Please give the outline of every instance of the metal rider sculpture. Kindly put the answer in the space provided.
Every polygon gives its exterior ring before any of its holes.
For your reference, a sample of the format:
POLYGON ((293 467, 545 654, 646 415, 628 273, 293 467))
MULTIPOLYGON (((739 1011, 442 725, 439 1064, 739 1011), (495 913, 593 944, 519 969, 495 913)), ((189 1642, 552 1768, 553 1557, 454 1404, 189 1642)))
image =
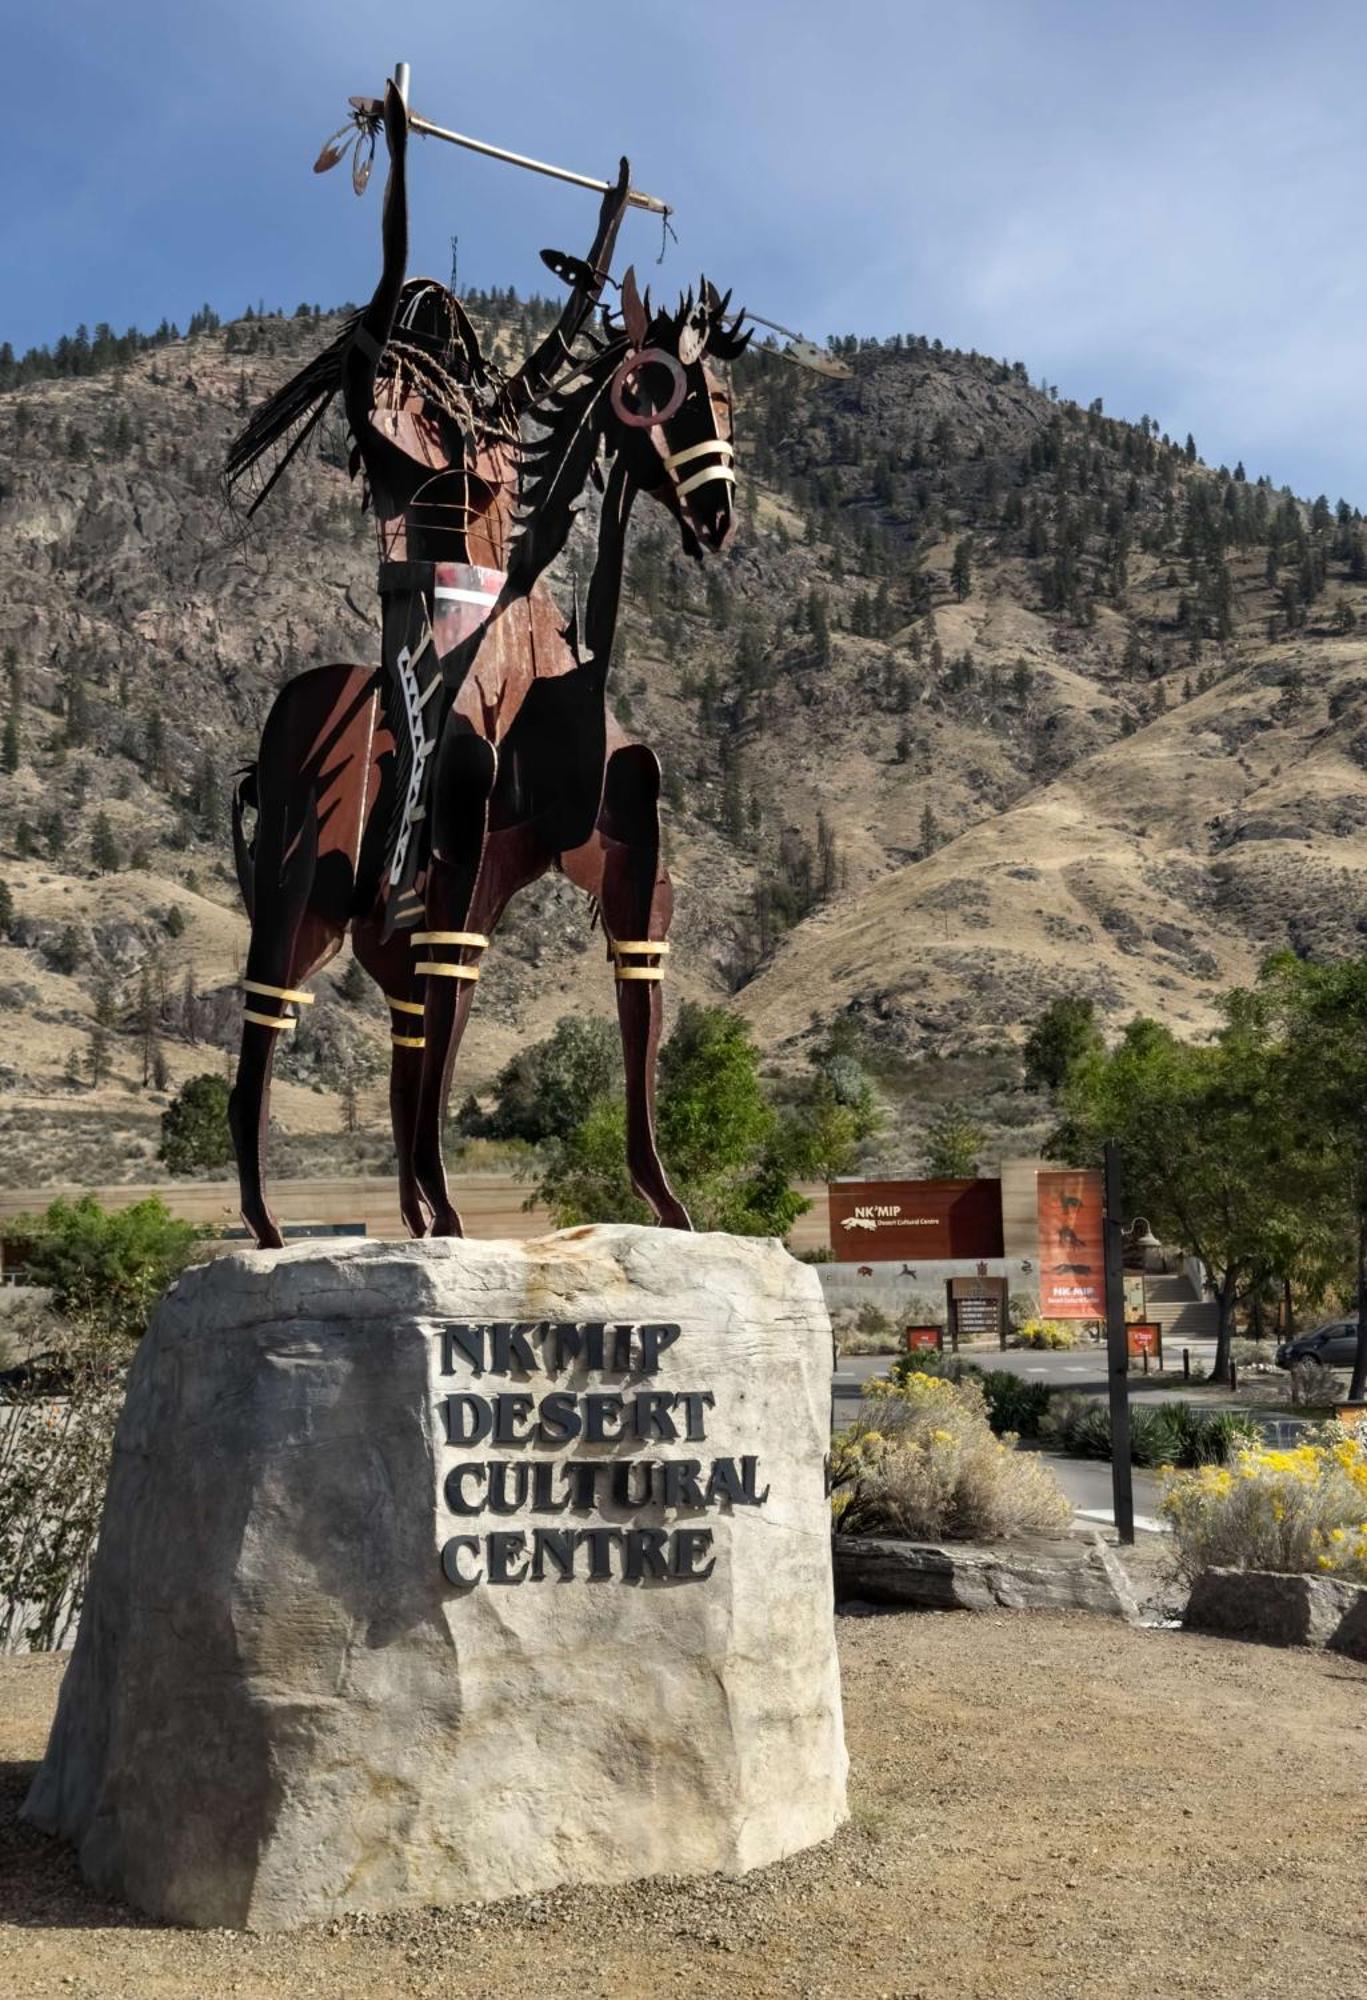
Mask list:
POLYGON ((374 296, 331 346, 255 413, 229 452, 229 484, 269 466, 255 510, 341 390, 353 445, 350 469, 363 473, 379 542, 383 668, 331 664, 302 674, 281 690, 233 803, 237 873, 251 922, 242 1046, 229 1108, 245 1220, 263 1247, 282 1241, 263 1192, 269 1082, 275 1046, 312 998, 302 983, 337 952, 349 927, 356 957, 382 989, 391 1013, 391 1105, 404 1221, 413 1234, 461 1234, 442 1159, 441 1137, 453 1066, 490 936, 515 891, 557 866, 600 911, 614 970, 626 1076, 628 1165, 634 1185, 666 1226, 691 1226, 658 1158, 653 1123, 654 1074, 672 893, 660 856, 658 759, 610 715, 606 694, 630 509, 642 490, 671 511, 690 556, 723 547, 733 527, 730 389, 707 361, 731 361, 748 342, 709 283, 672 313, 652 313, 627 272, 620 316, 590 331, 629 194, 627 163, 605 197, 587 259, 542 253, 572 293, 556 325, 511 378, 487 361, 459 301, 433 280, 407 280, 406 103, 390 84, 382 113, 391 160, 383 216, 383 272, 374 296), (584 604, 565 622, 541 579, 562 548, 590 478, 603 488, 596 557, 584 604))

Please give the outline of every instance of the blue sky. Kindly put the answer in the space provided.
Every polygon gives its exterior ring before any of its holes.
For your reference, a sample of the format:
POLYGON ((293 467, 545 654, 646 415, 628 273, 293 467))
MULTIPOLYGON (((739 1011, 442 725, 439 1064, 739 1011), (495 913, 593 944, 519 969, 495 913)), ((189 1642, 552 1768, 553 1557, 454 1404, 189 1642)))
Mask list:
MULTIPOLYGON (((628 151, 636 183, 676 204, 679 241, 657 274, 658 225, 634 218, 622 248, 671 288, 704 268, 762 313, 813 333, 912 330, 1021 361, 1066 393, 1197 438, 1204 457, 1367 507, 1367 422, 1361 353, 1366 310, 1367 8, 1328 0, 1113 4, 1113 0, 729 0, 619 1, 229 0, 229 4, 0 0, 0 44, 7 81, 7 187, 0 215, 0 336, 23 348, 85 323, 183 321, 202 299, 231 314, 249 301, 329 303, 369 293, 377 262, 379 187, 357 202, 341 172, 315 178, 310 163, 354 91, 374 91, 398 58, 412 63, 414 108, 439 121, 597 175, 628 151)), ((428 141, 414 147, 414 267, 447 274, 451 232, 459 232, 463 281, 549 287, 535 256, 541 244, 582 249, 593 227, 593 198, 428 141)))

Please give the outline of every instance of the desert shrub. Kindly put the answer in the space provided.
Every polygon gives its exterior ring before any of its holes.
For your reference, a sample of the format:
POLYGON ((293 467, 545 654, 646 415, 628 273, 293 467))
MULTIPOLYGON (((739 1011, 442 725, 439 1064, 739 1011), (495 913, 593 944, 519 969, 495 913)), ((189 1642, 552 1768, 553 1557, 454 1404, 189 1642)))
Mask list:
POLYGON ((951 1382, 974 1381, 981 1383, 984 1378, 980 1367, 948 1351, 918 1350, 913 1353, 900 1353, 889 1371, 889 1379, 900 1388, 911 1375, 920 1374, 951 1382))
POLYGON ((1007 1313, 1009 1330, 1014 1333, 1018 1333, 1022 1325, 1038 1316, 1039 1302, 1036 1296, 1028 1292, 1017 1291, 1009 1294, 1007 1313))
POLYGON ((1005 1370, 992 1370, 983 1375, 981 1384, 987 1407, 989 1422, 993 1431, 1000 1435, 1010 1432, 1025 1438, 1037 1439, 1054 1393, 1046 1384, 1026 1380, 1005 1370))
POLYGON ((935 1379, 974 1383, 982 1390, 990 1428, 999 1436, 1009 1432, 1022 1437, 1036 1438, 1055 1392, 1044 1384, 1027 1381, 1005 1370, 983 1371, 980 1367, 951 1353, 919 1352, 900 1356, 889 1372, 895 1383, 902 1384, 912 1375, 920 1372, 935 1379))
POLYGON ((1053 1397, 1041 1424, 1040 1435, 1043 1442, 1071 1456, 1109 1458, 1111 1454, 1109 1413, 1106 1404, 1095 1398, 1072 1392, 1064 1392, 1053 1397))
POLYGON ((1274 1354, 1272 1346, 1269 1342, 1237 1337, 1231 1341, 1231 1358, 1241 1370, 1252 1369, 1265 1370, 1272 1365, 1274 1354))
POLYGON ((1016 1452, 1013 1441, 998 1439, 990 1429, 982 1388, 972 1380, 953 1382, 915 1370, 899 1381, 873 1383, 855 1422, 835 1438, 832 1454, 832 1507, 838 1532, 914 1538, 994 1539, 1066 1529, 1071 1508, 1047 1465, 1034 1454, 1016 1452))
POLYGON ((899 1312, 904 1324, 947 1326, 947 1307, 943 1295, 937 1300, 925 1294, 912 1293, 899 1301, 899 1312))
POLYGON ((1339 1392, 1338 1376, 1335 1370, 1314 1356, 1306 1356, 1295 1363, 1289 1371, 1289 1397, 1294 1407, 1327 1408, 1337 1400, 1339 1392))
POLYGON ((1228 1466, 1205 1465, 1192 1472, 1168 1474, 1159 1510, 1172 1527, 1177 1565, 1186 1578, 1212 1566, 1300 1573, 1327 1573, 1367 1583, 1367 1446, 1333 1426, 1327 1426, 1310 1441, 1292 1450, 1241 1449, 1228 1466))
POLYGON ((1027 1348, 1059 1350, 1075 1348, 1078 1343, 1076 1331, 1068 1322, 1046 1319, 1035 1316, 1024 1320, 1016 1330, 1019 1345, 1027 1348))
POLYGON ((840 1354, 875 1354, 896 1352, 899 1335, 891 1317, 871 1302, 865 1301, 856 1308, 841 1308, 831 1318, 840 1354))
MULTIPOLYGON (((1224 1462, 1239 1449, 1257 1444, 1261 1435, 1254 1420, 1235 1412, 1204 1412, 1187 1403, 1175 1402, 1130 1405, 1131 1462, 1146 1467, 1167 1466, 1190 1467, 1224 1462)), ((1072 1394, 1055 1396, 1040 1424, 1041 1439, 1072 1457, 1111 1458, 1110 1408, 1100 1399, 1072 1394)))

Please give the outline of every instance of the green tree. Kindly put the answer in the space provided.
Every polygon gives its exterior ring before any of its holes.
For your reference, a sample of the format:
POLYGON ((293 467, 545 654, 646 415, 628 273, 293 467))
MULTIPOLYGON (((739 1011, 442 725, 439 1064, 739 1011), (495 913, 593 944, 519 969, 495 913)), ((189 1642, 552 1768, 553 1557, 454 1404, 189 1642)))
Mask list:
POLYGON ((1312 1237, 1312 1223, 1327 1223, 1351 1273, 1358 1320, 1358 1341, 1349 1394, 1351 1400, 1361 1401, 1367 1388, 1367 957, 1318 966, 1284 952, 1267 961, 1254 994, 1235 996, 1236 1019, 1242 1002, 1257 1022, 1271 1028, 1277 1093, 1287 1127, 1286 1145, 1303 1199, 1303 1229, 1312 1237))
POLYGON ((191 1078, 183 1084, 161 1118, 161 1140, 158 1156, 173 1174, 186 1175, 222 1168, 232 1160, 232 1146, 227 1120, 229 1090, 226 1081, 219 1075, 204 1073, 191 1078))
POLYGON ((0 936, 8 936, 12 933, 15 916, 15 908, 13 894, 7 882, 0 881, 0 936))
POLYGON ((978 1173, 978 1157, 986 1141, 986 1134, 966 1115, 948 1107, 936 1115, 928 1124, 925 1137, 925 1159, 927 1176, 937 1179, 973 1178, 978 1173))
POLYGON ((923 806, 919 829, 921 858, 927 857, 936 851, 942 841, 942 831, 932 806, 928 799, 923 806))
POLYGON ((92 1086, 98 1088, 107 1080, 111 1072, 112 1060, 109 1035, 105 1026, 98 1022, 89 1032, 86 1056, 87 1069, 92 1086))
POLYGON ((0 752, 0 768, 7 774, 14 774, 19 768, 21 757, 21 743, 17 707, 12 703, 7 712, 0 752))
POLYGON ((966 600, 971 591, 973 576, 973 544, 970 537, 964 537, 956 544, 950 575, 951 585, 960 603, 966 600))
POLYGON ((1062 1088, 1073 1065, 1085 1055, 1100 1047, 1101 1037, 1092 1000, 1081 996, 1064 996, 1049 1003, 1027 1036, 1023 1049, 1024 1080, 1028 1088, 1056 1092, 1062 1088))
POLYGON ((102 810, 97 813, 92 827, 91 842, 92 862, 99 873, 117 872, 122 864, 122 856, 107 814, 102 810))
MULTIPOLYGON (((686 1001, 661 1052, 657 1127, 662 1157, 697 1226, 743 1234, 785 1235, 808 1204, 792 1185, 783 1123, 760 1082, 758 1055, 744 1021, 724 1010, 686 1001)), ((575 1128, 549 1147, 537 1190, 562 1226, 588 1220, 648 1220, 648 1210, 631 1188, 625 1165, 625 1110, 620 1096, 597 1096, 575 1128)))
POLYGON ((338 989, 341 998, 352 1005, 360 1004, 366 997, 368 990, 368 978, 359 961, 354 956, 349 959, 338 989))
POLYGON ((1114 1138, 1120 1147, 1125 1214, 1144 1214, 1166 1241, 1179 1243, 1205 1265, 1218 1308, 1214 1379, 1226 1380, 1238 1290, 1258 1269, 1283 1268, 1306 1248, 1306 1218, 1298 1205, 1297 1175, 1284 1110, 1264 1037, 1237 1018, 1215 1043, 1198 1047, 1180 1043, 1165 1026, 1143 1017, 1129 1024, 1113 1051, 1094 1049, 1072 1065, 1062 1092, 1064 1123, 1048 1143, 1061 1156, 1098 1164, 1105 1139, 1114 1138))
POLYGON ((560 1018, 549 1038, 517 1053, 499 1074, 494 1087, 494 1107, 485 1117, 462 1120, 462 1128, 475 1136, 522 1140, 533 1145, 567 1137, 581 1122, 597 1099, 620 1087, 619 1041, 615 1025, 607 1020, 566 1015, 560 1018))
POLYGON ((106 1210, 92 1194, 56 1200, 42 1214, 17 1216, 4 1224, 7 1255, 22 1263, 32 1283, 53 1288, 53 1304, 61 1311, 90 1312, 112 1330, 133 1340, 141 1335, 151 1303, 189 1260, 196 1243, 210 1232, 173 1217, 160 1199, 152 1196, 123 1209, 106 1210))

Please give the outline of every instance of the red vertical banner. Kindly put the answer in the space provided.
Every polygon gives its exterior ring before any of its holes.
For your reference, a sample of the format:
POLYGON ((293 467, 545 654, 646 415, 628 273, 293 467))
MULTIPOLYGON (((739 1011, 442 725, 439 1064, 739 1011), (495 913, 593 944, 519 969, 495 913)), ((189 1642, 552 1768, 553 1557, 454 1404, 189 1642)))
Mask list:
POLYGON ((1041 1171, 1037 1176, 1037 1209, 1039 1242, 1041 1315, 1047 1318, 1097 1320, 1105 1319, 1104 1228, 1103 1176, 1097 1170, 1041 1171))

